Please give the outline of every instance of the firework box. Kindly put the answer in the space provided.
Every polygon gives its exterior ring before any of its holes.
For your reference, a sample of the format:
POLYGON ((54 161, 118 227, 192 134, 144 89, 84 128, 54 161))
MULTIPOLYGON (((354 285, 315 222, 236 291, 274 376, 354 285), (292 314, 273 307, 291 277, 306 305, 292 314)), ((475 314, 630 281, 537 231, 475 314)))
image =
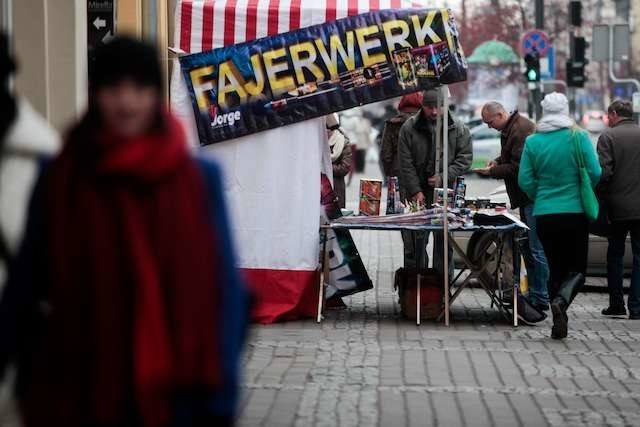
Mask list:
POLYGON ((382 193, 382 181, 375 179, 360 179, 359 215, 374 216, 380 215, 380 208, 382 193))
POLYGON ((392 214, 401 213, 400 198, 398 184, 398 178, 394 176, 388 177, 388 186, 386 215, 392 214))
POLYGON ((438 78, 445 73, 447 69, 451 64, 449 57, 450 52, 446 43, 439 42, 422 47, 412 49, 411 54, 415 63, 415 73, 418 78, 438 78))
MULTIPOLYGON (((444 199, 444 189, 442 188, 434 188, 434 204, 443 205, 444 199)), ((454 199, 454 190, 452 189, 448 189, 448 206, 453 207, 454 199)))

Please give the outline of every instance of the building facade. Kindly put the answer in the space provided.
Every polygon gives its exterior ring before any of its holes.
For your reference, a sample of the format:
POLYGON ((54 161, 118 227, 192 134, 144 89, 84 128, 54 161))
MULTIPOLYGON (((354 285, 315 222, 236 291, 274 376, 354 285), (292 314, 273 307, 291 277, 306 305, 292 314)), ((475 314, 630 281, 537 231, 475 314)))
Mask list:
MULTIPOLYGON (((90 0, 0 0, 0 22, 3 31, 9 34, 19 69, 14 81, 15 93, 28 99, 35 109, 60 131, 64 130, 85 110, 87 99, 87 38, 89 25, 87 10, 90 0)), ((168 75, 168 42, 170 36, 169 23, 175 0, 107 0, 115 6, 115 25, 117 33, 128 34, 145 38, 155 43, 168 75)))

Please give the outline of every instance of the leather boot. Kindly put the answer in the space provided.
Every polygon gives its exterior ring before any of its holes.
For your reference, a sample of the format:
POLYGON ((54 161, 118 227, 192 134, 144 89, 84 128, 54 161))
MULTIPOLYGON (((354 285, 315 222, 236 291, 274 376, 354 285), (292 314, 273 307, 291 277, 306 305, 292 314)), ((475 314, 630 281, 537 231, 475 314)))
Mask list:
POLYGON ((566 337, 568 332, 568 317, 566 313, 568 308, 585 282, 585 276, 581 273, 569 273, 568 277, 560 286, 557 294, 551 303, 551 309, 553 316, 552 338, 557 339, 562 339, 566 337))

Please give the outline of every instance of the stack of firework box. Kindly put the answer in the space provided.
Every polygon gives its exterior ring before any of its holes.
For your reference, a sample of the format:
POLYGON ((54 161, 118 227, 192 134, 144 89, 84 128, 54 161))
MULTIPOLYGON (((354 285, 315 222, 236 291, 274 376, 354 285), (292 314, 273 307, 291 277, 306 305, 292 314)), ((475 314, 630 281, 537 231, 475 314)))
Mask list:
POLYGON ((359 215, 374 216, 380 215, 380 205, 382 193, 382 181, 375 179, 360 179, 359 215))

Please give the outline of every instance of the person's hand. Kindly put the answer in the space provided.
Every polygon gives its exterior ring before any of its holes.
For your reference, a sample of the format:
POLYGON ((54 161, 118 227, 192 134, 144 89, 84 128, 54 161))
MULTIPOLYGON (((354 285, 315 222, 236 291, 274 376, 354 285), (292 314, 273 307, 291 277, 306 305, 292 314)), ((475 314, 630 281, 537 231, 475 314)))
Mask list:
POLYGON ((417 203, 420 204, 424 204, 425 200, 425 196, 424 196, 423 192, 418 192, 412 196, 412 200, 417 203))
POLYGON ((430 177, 429 177, 427 182, 430 187, 436 188, 441 186, 442 180, 440 176, 439 175, 435 175, 430 177))
POLYGON ((480 175, 487 176, 490 174, 490 167, 488 167, 484 168, 474 169, 474 173, 475 172, 480 175))
POLYGON ((490 169, 498 165, 498 163, 494 160, 490 160, 492 161, 487 162, 486 169, 490 169))

